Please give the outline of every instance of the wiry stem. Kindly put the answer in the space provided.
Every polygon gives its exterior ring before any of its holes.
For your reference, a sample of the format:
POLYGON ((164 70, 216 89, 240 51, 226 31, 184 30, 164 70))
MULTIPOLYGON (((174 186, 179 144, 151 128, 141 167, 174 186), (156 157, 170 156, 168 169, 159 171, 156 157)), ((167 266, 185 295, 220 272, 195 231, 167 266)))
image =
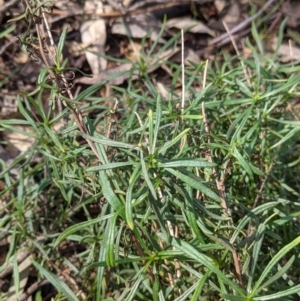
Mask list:
MULTIPOLYGON (((48 69, 50 76, 60 89, 59 79, 57 75, 54 71, 56 66, 51 66, 43 50, 43 40, 41 34, 41 28, 45 24, 50 41, 52 48, 55 53, 54 58, 56 58, 56 50, 48 23, 47 22, 45 14, 40 7, 40 13, 42 13, 44 23, 40 24, 36 24, 36 29, 38 37, 39 45, 39 50, 42 58, 45 64, 48 69)), ((77 107, 72 105, 66 100, 66 105, 71 111, 75 121, 80 131, 87 135, 91 134, 83 121, 83 117, 81 113, 77 107)), ((74 98, 66 78, 62 71, 59 75, 63 82, 64 88, 68 95, 70 100, 74 100, 74 98)), ((93 142, 87 138, 84 137, 89 146, 101 163, 103 162, 93 142)), ((28 7, 30 11, 32 11, 27 1, 25 0, 28 7)), ((49 48, 46 41, 47 48, 49 48)))

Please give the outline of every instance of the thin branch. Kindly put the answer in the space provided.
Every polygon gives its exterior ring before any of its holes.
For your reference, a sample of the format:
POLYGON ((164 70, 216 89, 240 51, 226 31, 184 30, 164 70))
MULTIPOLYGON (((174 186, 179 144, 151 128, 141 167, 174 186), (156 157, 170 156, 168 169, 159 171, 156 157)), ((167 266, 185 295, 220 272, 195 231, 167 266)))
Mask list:
POLYGON ((184 32, 182 28, 181 33, 181 56, 182 74, 182 94, 181 109, 181 113, 182 115, 184 111, 185 97, 185 73, 184 56, 184 32))
MULTIPOLYGON (((228 27, 226 23, 227 22, 223 22, 223 24, 229 36, 235 50, 237 55, 240 56, 241 56, 238 48, 234 38, 231 33, 231 32, 228 27)), ((240 60, 245 77, 247 81, 249 87, 253 86, 251 84, 248 68, 247 70, 247 67, 245 65, 243 60, 240 60)))
MULTIPOLYGON (((251 24, 251 22, 260 16, 268 7, 272 5, 273 2, 275 2, 275 0, 269 0, 259 11, 236 26, 231 29, 230 33, 233 34, 241 30, 242 30, 250 24, 251 24)), ((220 43, 223 40, 230 37, 228 33, 225 33, 212 40, 209 44, 212 45, 220 43)))
POLYGON ((0 13, 3 11, 5 11, 10 7, 14 5, 16 3, 20 1, 16 0, 13 0, 11 1, 10 1, 5 4, 1 7, 0 8, 0 13))
POLYGON ((24 301, 29 300, 29 297, 35 293, 38 289, 45 285, 50 284, 50 281, 48 280, 44 280, 36 282, 29 287, 26 291, 26 292, 21 295, 20 300, 20 301, 24 301))
MULTIPOLYGON (((219 179, 218 176, 216 168, 213 167, 212 172, 213 170, 213 176, 215 180, 221 201, 221 206, 223 210, 229 219, 232 226, 234 226, 234 225, 231 214, 226 201, 225 188, 225 179, 219 179)), ((234 263, 235 269, 235 271, 241 285, 243 286, 243 280, 241 274, 240 263, 240 259, 237 252, 236 251, 232 245, 233 248, 232 255, 234 263)), ((210 137, 210 130, 208 122, 206 118, 205 107, 204 102, 202 102, 202 110, 203 120, 205 128, 205 131, 208 137, 208 143, 210 143, 211 142, 210 137)), ((213 155, 211 151, 207 153, 206 157, 209 162, 213 162, 212 157, 213 159, 213 155)))
MULTIPOLYGON (((43 24, 36 24, 36 29, 38 37, 40 54, 46 66, 49 70, 50 75, 53 80, 57 85, 60 89, 60 85, 58 81, 58 76, 54 73, 53 68, 54 70, 53 66, 50 65, 48 60, 43 50, 43 44, 41 34, 41 30, 40 25, 42 28, 43 24)), ((88 129, 83 121, 83 118, 81 113, 78 108, 66 101, 66 106, 70 109, 76 123, 80 131, 85 134, 88 135, 90 134, 88 129)), ((73 96, 66 78, 63 72, 61 72, 60 76, 63 82, 64 86, 65 89, 70 99, 71 100, 75 100, 73 96)), ((87 138, 84 137, 84 138, 94 153, 102 164, 102 160, 93 142, 87 138)), ((45 14, 43 14, 43 20, 45 21, 46 17, 45 18, 45 14)), ((48 26, 47 30, 48 34, 50 30, 48 25, 45 26, 48 26)), ((25 0, 28 5, 29 5, 27 1, 28 0, 25 0)), ((56 58, 56 52, 55 54, 54 58, 55 56, 56 58)), ((53 49, 56 51, 56 48, 53 49)))

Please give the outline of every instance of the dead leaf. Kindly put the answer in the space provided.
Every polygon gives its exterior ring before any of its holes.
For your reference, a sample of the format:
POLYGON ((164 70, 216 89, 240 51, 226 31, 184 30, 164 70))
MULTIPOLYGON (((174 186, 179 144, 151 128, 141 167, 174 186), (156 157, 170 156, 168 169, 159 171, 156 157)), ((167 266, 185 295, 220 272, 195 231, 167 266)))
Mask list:
POLYGON ((25 64, 27 61, 28 63, 29 57, 28 53, 27 53, 23 51, 21 52, 20 52, 14 56, 14 61, 19 64, 25 64))
MULTIPOLYGON (((80 28, 81 36, 82 41, 84 45, 88 45, 86 55, 87 60, 94 75, 98 74, 102 71, 106 69, 107 64, 107 60, 101 56, 105 51, 106 37, 107 39, 105 20, 99 18, 95 20, 90 20, 83 23, 80 28)), ((97 2, 97 7, 95 7, 95 12, 99 13, 103 13, 103 6, 101 1, 97 2)), ((86 1, 85 9, 90 9, 89 7, 87 8, 86 7, 94 4, 90 1, 86 1)))
POLYGON ((130 6, 133 1, 134 0, 124 0, 123 2, 123 6, 127 8, 128 7, 130 6))
MULTIPOLYGON (((81 4, 78 0, 78 2, 74 1, 56 0, 55 3, 55 7, 61 10, 61 11, 65 11, 69 13, 76 13, 76 12, 81 10, 81 4)), ((50 2, 52 1, 46 1, 45 4, 52 5, 50 4, 54 4, 50 2)))
MULTIPOLYGON (((133 67, 134 62, 132 63, 127 63, 112 69, 108 70, 104 73, 104 72, 100 74, 96 75, 92 78, 83 77, 75 80, 75 83, 80 83, 90 85, 96 84, 102 82, 109 81, 110 84, 115 85, 119 85, 121 84, 130 77, 133 79, 137 79, 139 76, 139 72, 136 68, 133 72, 129 72, 133 67)), ((150 67, 146 70, 149 74, 158 68, 167 60, 172 56, 179 51, 179 47, 174 49, 169 49, 160 54, 158 58, 154 56, 145 60, 145 64, 150 67)))
POLYGON ((170 93, 169 92, 163 84, 164 83, 158 82, 157 81, 156 85, 159 92, 159 95, 163 98, 161 99, 168 100, 170 95, 170 93))
POLYGON ((288 18, 287 23, 287 25, 293 28, 297 28, 299 26, 300 20, 300 4, 298 0, 298 2, 290 3, 290 1, 284 1, 284 2, 282 5, 282 11, 285 16, 286 17, 288 18))
MULTIPOLYGON (((115 23, 113 25, 111 29, 111 33, 120 35, 129 36, 135 38, 140 39, 148 35, 152 41, 156 41, 161 28, 161 22, 156 19, 152 14, 143 14, 145 15, 127 16, 124 20, 120 19, 115 23)), ((167 42, 164 39, 160 38, 159 42, 163 43, 167 42)))
MULTIPOLYGON (((29 150, 33 145, 35 141, 35 139, 33 138, 14 131, 8 130, 6 130, 2 132, 4 140, 7 144, 6 149, 10 158, 14 158, 23 153, 29 150)), ((22 126, 20 125, 18 126, 14 126, 17 128, 21 131, 28 132, 30 132, 30 128, 26 126, 22 126)))
POLYGON ((76 41, 66 41, 66 45, 70 54, 73 56, 77 57, 83 54, 84 52, 84 48, 88 45, 84 45, 80 43, 79 43, 76 41))
MULTIPOLYGON (((184 51, 184 64, 187 65, 191 65, 191 62, 195 64, 200 64, 200 59, 198 54, 192 49, 187 47, 184 51)), ((181 63, 182 59, 181 53, 177 53, 173 56, 172 57, 172 62, 174 62, 181 63)))
POLYGON ((226 5, 226 2, 223 0, 215 0, 214 3, 217 10, 219 14, 222 12, 226 5))
POLYGON ((226 22, 229 27, 233 26, 240 21, 240 17, 241 13, 240 10, 240 6, 238 2, 234 1, 232 1, 226 14, 222 19, 223 22, 226 22))
MULTIPOLYGON (((27 285, 28 278, 32 263, 32 255, 30 255, 24 259, 19 265, 18 263, 18 268, 19 278, 20 280, 18 293, 21 295, 23 293, 26 283, 27 285)), ((6 301, 15 301, 19 300, 19 298, 17 294, 16 289, 14 282, 14 278, 12 278, 11 286, 10 287, 6 297, 7 297, 6 301)))
MULTIPOLYGON (((286 43, 282 44, 281 44, 279 48, 277 53, 280 58, 280 61, 285 62, 295 61, 299 61, 300 59, 300 48, 293 45, 290 45, 286 43)), ((272 41, 272 47, 273 51, 275 51, 277 47, 277 43, 278 39, 277 37, 274 37, 272 41)))
POLYGON ((208 27, 203 23, 199 21, 192 19, 192 17, 186 16, 187 17, 182 17, 170 19, 166 24, 166 28, 168 29, 173 28, 181 29, 185 29, 189 28, 188 32, 197 33, 205 33, 215 37, 215 33, 208 27))
MULTIPOLYGON (((1 11, 0 14, 0 25, 2 23, 3 15, 1 11)), ((3 7, 4 5, 4 0, 0 0, 0 7, 3 7)))

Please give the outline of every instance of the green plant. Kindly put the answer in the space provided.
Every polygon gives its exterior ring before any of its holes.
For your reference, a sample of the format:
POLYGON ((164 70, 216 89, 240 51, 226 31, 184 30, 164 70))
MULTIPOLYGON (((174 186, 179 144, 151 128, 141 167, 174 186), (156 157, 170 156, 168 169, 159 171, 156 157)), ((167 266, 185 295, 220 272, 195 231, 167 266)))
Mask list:
MULTIPOLYGON (((72 95, 70 83, 65 75, 66 63, 62 58, 62 51, 68 32, 63 30, 57 47, 44 41, 41 28, 44 24, 49 35, 43 3, 34 7, 28 2, 27 18, 30 24, 36 23, 37 41, 30 37, 22 40, 29 52, 37 48, 45 65, 38 79, 39 88, 32 94, 23 93, 18 99, 19 109, 25 120, 0 120, 0 126, 36 138, 33 147, 7 167, 4 163, 1 175, 6 186, 1 195, 10 194, 5 207, 6 213, 1 219, 4 234, 11 233, 11 245, 1 271, 7 268, 9 261, 13 260, 16 291, 20 290, 19 265, 16 255, 22 250, 31 253, 40 279, 47 279, 59 293, 55 300, 217 300, 221 298, 234 301, 275 300, 292 300, 292 294, 300 294, 299 275, 299 193, 299 146, 296 134, 300 129, 299 112, 287 110, 287 105, 298 96, 299 66, 277 63, 276 56, 269 58, 264 54, 256 27, 252 26, 252 41, 247 40, 247 46, 252 50, 252 58, 228 57, 224 52, 222 63, 213 62, 207 72, 204 65, 192 65, 184 71, 188 83, 183 82, 187 95, 183 111, 178 105, 182 99, 173 86, 180 81, 181 66, 168 61, 156 63, 165 64, 174 76, 168 99, 161 99, 154 81, 145 71, 146 65, 133 65, 142 75, 136 82, 130 82, 130 88, 112 87, 119 106, 113 109, 104 106, 105 99, 91 96, 104 84, 100 83, 81 92, 75 99, 72 95), (53 102, 45 109, 42 95, 46 89, 51 90, 52 102, 61 101, 66 107, 55 115, 52 110, 53 102), (95 118, 85 117, 81 112, 90 108, 101 108, 101 114, 95 118), (9 171, 19 165, 19 177, 12 182, 9 171), (30 132, 22 132, 15 126, 21 123, 30 127, 30 132), (59 131, 54 131, 54 125, 63 119, 65 126, 59 131), (29 164, 36 152, 43 157, 34 164, 29 164), (64 252, 64 245, 75 250, 70 256, 64 252), (203 77, 207 78, 208 85, 199 90, 203 77), (251 69, 251 77, 245 78, 244 67, 251 69), (96 214, 91 212, 91 204, 99 206, 96 214), (52 66, 45 56, 53 52, 52 66), (74 119, 66 120, 70 111, 74 119)), ((284 22, 279 30, 279 43, 283 42, 284 22)), ((166 46, 172 46, 179 36, 174 36, 166 46)), ((154 53, 155 44, 149 53, 154 53)))

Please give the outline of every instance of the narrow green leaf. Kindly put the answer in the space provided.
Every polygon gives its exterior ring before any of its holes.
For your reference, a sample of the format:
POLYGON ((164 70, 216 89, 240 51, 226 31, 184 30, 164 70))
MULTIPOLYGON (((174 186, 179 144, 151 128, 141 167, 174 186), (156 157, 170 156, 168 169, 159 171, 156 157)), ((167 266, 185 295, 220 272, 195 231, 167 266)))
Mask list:
POLYGON ((191 286, 180 295, 180 296, 173 300, 176 301, 184 301, 188 300, 188 298, 196 288, 197 287, 197 283, 195 283, 191 286))
POLYGON ((207 267, 210 271, 216 274, 224 283, 228 285, 237 293, 241 296, 245 296, 245 294, 243 290, 235 283, 231 281, 228 277, 219 270, 216 265, 211 258, 199 252, 192 246, 186 242, 180 239, 173 237, 171 237, 171 244, 179 250, 183 252, 189 257, 193 259, 197 262, 202 264, 207 267))
POLYGON ((18 128, 19 127, 14 127, 7 124, 2 124, 2 127, 8 129, 12 131, 20 134, 26 137, 30 137, 36 139, 37 139, 37 135, 35 135, 35 134, 28 131, 24 131, 18 128))
POLYGON ((7 21, 8 23, 18 21, 24 18, 26 18, 27 14, 27 11, 24 12, 24 13, 14 18, 10 19, 7 21))
POLYGON ((166 168, 166 170, 172 174, 180 179, 188 185, 195 189, 199 190, 200 191, 208 197, 218 202, 221 202, 221 200, 219 196, 213 191, 201 183, 201 179, 197 180, 181 173, 171 168, 166 168))
POLYGON ((254 174, 255 174, 259 176, 263 176, 266 174, 260 170, 260 169, 253 165, 254 164, 249 163, 249 165, 254 174))
MULTIPOLYGON (((38 104, 36 100, 37 99, 35 99, 27 93, 26 92, 22 92, 26 98, 24 99, 29 102, 32 107, 33 105, 33 107, 40 116, 45 120, 46 118, 46 116, 44 112, 43 107, 38 104)), ((31 110, 33 109, 31 108, 30 108, 31 110)))
MULTIPOLYGON (((252 53, 252 55, 254 59, 254 61, 256 72, 253 83, 252 85, 255 91, 253 94, 256 98, 260 95, 260 91, 261 79, 261 64, 256 49, 256 45, 254 48, 252 45, 249 40, 250 39, 246 39, 247 46, 249 47, 252 53)), ((261 38, 260 40, 258 36, 259 44, 260 49, 259 47, 260 52, 264 50, 263 49, 261 46, 261 38)), ((255 101, 258 99, 254 99, 255 101)), ((256 31, 256 28, 255 29, 256 31)))
POLYGON ((252 254, 251 259, 250 265, 249 278, 247 286, 247 291, 251 291, 252 289, 252 282, 255 270, 256 270, 257 266, 257 262, 258 258, 261 248, 265 232, 265 224, 260 224, 258 228, 252 254))
MULTIPOLYGON (((160 96, 157 97, 156 110, 156 118, 154 131, 153 136, 153 146, 151 150, 152 155, 155 151, 157 140, 158 135, 160 126, 162 110, 161 106, 161 100, 160 96)), ((150 146, 151 148, 151 145, 150 146)))
POLYGON ((246 224, 252 220, 258 215, 263 212, 268 210, 272 210, 279 204, 283 206, 287 205, 289 202, 285 200, 277 200, 279 201, 266 203, 259 206, 248 212, 242 219, 237 226, 230 240, 230 243, 233 244, 235 244, 234 243, 241 231, 246 225, 246 224))
POLYGON ((251 296, 255 296, 263 287, 265 285, 261 285, 261 284, 263 281, 281 258, 285 255, 291 250, 297 246, 300 242, 300 236, 299 236, 290 243, 282 248, 271 260, 265 268, 261 274, 259 278, 255 284, 251 293, 251 296))
POLYGON ((234 156, 240 164, 251 178, 253 178, 253 175, 252 170, 249 164, 248 163, 243 157, 237 149, 235 146, 233 153, 234 156))
POLYGON ((18 267, 17 254, 16 252, 15 255, 13 258, 13 279, 14 293, 16 294, 17 298, 18 300, 20 296, 20 272, 18 267))
MULTIPOLYGON (((165 31, 167 18, 165 14, 163 21, 162 26, 161 24, 161 29, 157 36, 153 42, 152 44, 151 42, 151 47, 147 53, 149 57, 154 54, 154 51, 157 50, 157 45, 157 44, 161 42, 160 41, 165 31)), ((161 48, 159 47, 158 47, 159 50, 161 48)), ((124 26, 126 26, 125 23, 124 26)))
POLYGON ((141 170, 141 165, 137 166, 133 172, 129 181, 129 185, 126 194, 126 201, 125 210, 126 220, 129 227, 129 228, 133 230, 134 229, 134 225, 132 207, 132 191, 136 182, 137 182, 140 176, 141 170))
POLYGON ((192 189, 189 187, 187 187, 187 191, 188 190, 185 194, 183 191, 180 193, 183 193, 185 197, 185 200, 187 208, 186 212, 187 218, 189 222, 189 227, 191 227, 191 228, 198 240, 201 244, 205 244, 205 241, 201 232, 197 224, 197 216, 196 216, 194 203, 192 197, 192 189))
POLYGON ((116 258, 115 257, 115 251, 114 253, 115 247, 114 243, 116 226, 116 221, 118 217, 118 213, 117 215, 116 212, 112 218, 108 220, 108 222, 106 226, 106 233, 105 238, 106 238, 104 242, 106 249, 106 262, 109 267, 114 267, 116 258))
POLYGON ((156 200, 150 193, 149 198, 149 199, 151 206, 151 207, 155 215, 156 220, 157 219, 161 229, 160 230, 162 231, 166 241, 167 239, 168 241, 169 233, 167 232, 166 225, 166 221, 163 217, 160 211, 160 208, 158 207, 160 203, 157 202, 157 198, 156 200))
POLYGON ((166 142, 162 148, 157 152, 160 154, 162 154, 168 149, 172 146, 176 144, 177 142, 181 140, 181 138, 185 136, 190 130, 188 127, 187 129, 186 129, 180 133, 180 134, 170 141, 166 142))
POLYGON ((115 211, 117 211, 122 207, 122 203, 121 202, 114 192, 114 190, 112 187, 107 175, 106 175, 105 171, 100 171, 99 174, 99 179, 101 184, 102 190, 103 195, 105 198, 115 211))
POLYGON ((79 102, 84 99, 93 94, 97 91, 108 82, 106 80, 105 82, 101 82, 97 84, 91 86, 86 89, 85 89, 79 94, 77 96, 74 100, 75 102, 79 102))
POLYGON ((154 126, 153 115, 153 111, 150 109, 148 113, 148 118, 149 134, 149 140, 150 154, 153 154, 152 150, 156 149, 155 148, 154 144, 153 146, 154 138, 154 126))
POLYGON ((244 93, 247 96, 251 98, 253 97, 253 96, 251 92, 248 87, 243 83, 245 82, 243 82, 237 78, 236 81, 236 82, 239 87, 240 91, 244 93))
MULTIPOLYGON (((235 130, 235 129, 238 124, 243 118, 244 116, 242 112, 241 115, 240 113, 234 121, 233 121, 228 129, 226 136, 226 139, 229 140, 236 140, 236 138, 234 138, 230 139, 232 135, 232 134, 235 130)), ((233 137, 235 137, 234 135, 233 137)))
POLYGON ((33 119, 28 113, 25 109, 20 99, 19 95, 17 95, 17 96, 18 105, 20 112, 30 124, 35 131, 38 132, 38 129, 36 125, 36 121, 34 120, 33 119))
POLYGON ((185 159, 175 160, 171 160, 167 162, 158 162, 158 167, 162 168, 181 167, 191 167, 204 168, 215 167, 217 164, 210 162, 206 161, 208 160, 199 159, 195 158, 196 159, 185 159))
MULTIPOLYGON (((140 262, 142 261, 151 259, 153 257, 146 256, 144 257, 131 257, 123 259, 117 259, 115 260, 115 264, 116 266, 119 265, 131 263, 136 262, 140 262)), ((91 264, 87 267, 88 270, 93 269, 96 267, 106 267, 108 266, 106 261, 102 260, 97 261, 99 262, 95 262, 91 264)), ((105 249, 104 247, 103 249, 105 249)))
POLYGON ((108 170, 122 167, 129 166, 135 166, 139 164, 135 162, 117 162, 115 163, 111 163, 95 166, 89 167, 85 170, 88 172, 93 172, 103 170, 108 170))
POLYGON ((276 60, 278 55, 278 51, 283 42, 283 40, 285 33, 285 27, 288 20, 288 17, 286 17, 281 23, 279 29, 277 37, 278 38, 277 40, 276 47, 273 53, 272 60, 273 61, 275 61, 276 60))
POLYGON ((113 213, 103 216, 90 220, 84 222, 78 223, 69 227, 60 234, 56 240, 53 246, 53 248, 55 248, 64 240, 74 233, 89 227, 93 225, 101 222, 101 221, 109 219, 113 217, 114 215, 114 213, 113 213))
POLYGON ((233 106, 235 107, 239 105, 249 105, 253 103, 253 98, 251 95, 251 98, 242 98, 238 99, 234 98, 234 99, 221 100, 206 102, 205 104, 205 108, 209 109, 218 108, 225 106, 233 106))
POLYGON ((300 125, 300 121, 290 120, 281 120, 270 117, 268 117, 268 120, 278 123, 283 124, 289 125, 295 127, 299 127, 300 125))
POLYGON ((200 280, 199 279, 195 290, 192 296, 191 301, 198 301, 200 296, 202 295, 202 290, 206 281, 208 277, 211 273, 210 271, 207 271, 200 280))
POLYGON ((253 109, 253 105, 250 105, 245 111, 241 113, 242 117, 243 117, 240 123, 237 127, 235 132, 232 137, 232 140, 230 141, 236 141, 240 140, 241 136, 241 134, 246 124, 251 113, 253 109))
POLYGON ((160 286, 160 282, 159 278, 157 274, 155 274, 154 277, 155 277, 153 285, 153 301, 159 301, 159 296, 160 286))
MULTIPOLYGON (((7 35, 8 34, 15 30, 15 25, 13 25, 9 27, 4 30, 5 31, 0 32, 0 39, 1 39, 7 35)), ((8 22, 12 21, 10 20, 6 21, 8 22)))
MULTIPOLYGON (((252 22, 251 29, 252 35, 255 41, 255 44, 258 48, 261 56, 262 55, 263 57, 264 53, 264 47, 263 47, 261 39, 257 30, 257 26, 258 27, 256 23, 254 22, 252 22)), ((257 53, 255 51, 254 56, 257 57, 257 53)), ((252 50, 252 56, 253 54, 253 48, 252 50)))
POLYGON ((21 215, 24 208, 25 195, 24 182, 24 172, 21 168, 20 173, 19 177, 20 181, 20 182, 18 186, 17 193, 17 204, 16 204, 18 209, 21 215))
POLYGON ((279 269, 277 273, 270 278, 269 279, 269 280, 264 283, 261 287, 261 289, 267 288, 269 285, 275 281, 283 276, 288 270, 292 265, 295 259, 295 255, 293 255, 289 260, 283 267, 279 269))
POLYGON ((141 282, 145 280, 145 274, 148 268, 149 264, 148 262, 145 266, 140 269, 138 275, 137 273, 136 278, 134 284, 130 287, 128 296, 126 297, 125 301, 129 301, 136 300, 135 296, 137 291, 139 290, 141 286, 141 282))
POLYGON ((294 294, 299 294, 300 290, 300 284, 293 287, 283 291, 273 294, 265 296, 259 297, 255 297, 250 300, 257 301, 258 301, 279 300, 285 300, 281 298, 294 294))
POLYGON ((61 174, 55 161, 49 156, 48 158, 53 170, 54 175, 53 180, 53 181, 57 186, 60 190, 61 193, 65 200, 69 201, 69 199, 66 191, 65 186, 60 183, 61 179, 61 174))
POLYGON ((50 283, 54 286, 56 290, 60 292, 70 301, 79 301, 79 300, 73 292, 66 284, 64 281, 57 276, 45 269, 45 268, 35 261, 33 261, 33 263, 36 268, 43 277, 44 278, 50 281, 50 283))
POLYGON ((64 71, 73 71, 73 70, 77 72, 78 72, 85 77, 92 78, 93 78, 93 75, 85 73, 81 70, 77 68, 73 68, 67 67, 69 68, 64 68, 64 71))
MULTIPOLYGON (((39 85, 45 84, 46 81, 49 77, 49 70, 53 69, 53 67, 44 67, 39 74, 37 82, 38 86, 39 85)), ((47 86, 52 87, 51 85, 46 86, 49 87, 47 86)))
POLYGON ((282 144, 286 141, 293 137, 297 131, 298 132, 300 129, 300 127, 296 127, 298 128, 295 128, 288 132, 286 136, 285 136, 279 141, 272 146, 271 145, 271 149, 272 149, 282 144))
MULTIPOLYGON (((97 268, 96 285, 97 288, 95 301, 101 301, 101 293, 103 288, 102 283, 104 275, 105 268, 104 266, 100 266, 97 268)), ((99 251, 98 262, 104 262, 106 254, 106 248, 98 248, 100 249, 99 251)))
POLYGON ((8 125, 30 125, 30 122, 26 121, 28 120, 16 119, 10 119, 6 120, 0 120, 0 124, 1 126, 8 125))
POLYGON ((181 115, 183 119, 199 120, 202 120, 203 118, 203 116, 201 115, 192 115, 188 114, 190 115, 181 115))
POLYGON ((83 137, 100 144, 105 145, 112 147, 116 147, 130 149, 139 149, 138 147, 133 145, 121 142, 116 141, 106 138, 97 138, 95 133, 95 137, 88 135, 84 133, 81 133, 81 134, 83 137))
POLYGON ((193 72, 192 76, 190 76, 189 80, 185 87, 185 89, 187 92, 189 88, 190 90, 191 85, 195 83, 195 80, 198 75, 199 77, 200 70, 203 69, 204 69, 204 65, 205 65, 204 63, 200 63, 197 67, 195 71, 193 72))
POLYGON ((69 28, 65 27, 62 32, 60 36, 59 42, 57 48, 56 62, 56 66, 60 68, 61 64, 62 55, 63 49, 65 42, 68 29, 69 28))
POLYGON ((7 267, 10 261, 10 258, 16 255, 13 254, 16 254, 15 251, 18 247, 17 243, 17 233, 20 231, 16 229, 18 228, 16 227, 15 226, 12 230, 12 235, 10 241, 9 248, 6 255, 5 260, 5 261, 0 267, 0 273, 2 273, 7 267))
POLYGON ((47 133, 50 137, 53 142, 59 149, 62 153, 65 153, 66 152, 64 148, 60 142, 57 136, 56 135, 48 126, 44 124, 44 128, 47 133))
POLYGON ((248 297, 244 297, 240 296, 230 295, 225 293, 221 293, 220 296, 221 297, 225 299, 223 300, 234 301, 249 301, 248 297))
POLYGON ((280 85, 277 89, 273 89, 270 91, 265 92, 267 93, 262 94, 261 99, 270 98, 270 97, 278 94, 279 95, 286 92, 292 87, 293 87, 299 83, 300 81, 300 76, 298 75, 291 75, 287 80, 285 84, 280 85))
POLYGON ((149 177, 148 170, 146 166, 146 164, 143 155, 142 151, 140 152, 141 162, 142 172, 146 183, 152 195, 155 199, 157 199, 157 195, 154 187, 149 177))

